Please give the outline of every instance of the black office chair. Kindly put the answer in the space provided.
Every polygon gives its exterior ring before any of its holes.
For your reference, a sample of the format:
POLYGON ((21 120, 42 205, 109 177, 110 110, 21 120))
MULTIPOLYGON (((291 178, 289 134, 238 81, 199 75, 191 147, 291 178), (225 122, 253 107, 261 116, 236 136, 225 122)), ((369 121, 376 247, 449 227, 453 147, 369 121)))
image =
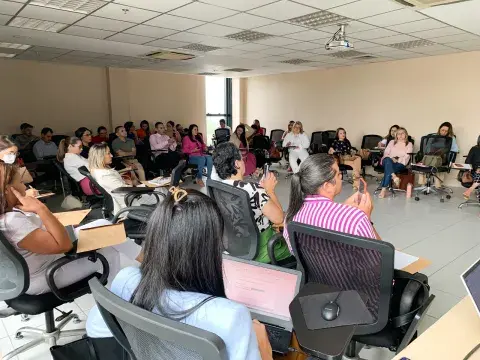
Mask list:
POLYGON ((68 137, 67 135, 53 135, 52 137, 52 141, 58 146, 59 146, 60 142, 68 137))
POLYGON ((128 355, 127 357, 132 360, 151 360, 155 359, 162 360, 199 360, 203 359, 214 360, 228 360, 228 355, 226 346, 222 339, 214 333, 161 316, 136 306, 122 299, 111 292, 94 278, 89 284, 101 315, 113 336, 128 355))
POLYGON ((257 168, 262 168, 266 162, 269 154, 270 146, 270 141, 268 136, 257 135, 253 137, 252 142, 250 147, 250 151, 255 155, 257 168))
POLYGON ((329 150, 327 148, 328 138, 326 142, 324 138, 329 136, 329 135, 322 131, 317 131, 312 133, 309 152, 312 154, 321 153, 325 153, 329 150))
MULTIPOLYGON (((253 260, 257 257, 260 238, 260 233, 256 224, 253 213, 250 206, 250 199, 248 194, 245 190, 220 182, 208 179, 206 184, 209 195, 217 204, 224 220, 225 228, 224 237, 223 241, 225 250, 232 256, 249 260, 253 260)), ((294 267, 293 258, 290 257, 277 263, 272 251, 269 255, 272 263, 280 266, 289 267, 294 267)), ((277 241, 284 241, 282 233, 277 233, 268 241, 274 246, 277 241)))
POLYGON ((109 273, 109 265, 104 256, 93 251, 79 254, 67 255, 57 260, 48 266, 46 273, 47 282, 52 292, 39 295, 29 295, 25 294, 30 285, 30 279, 28 267, 24 258, 18 253, 0 231, 0 301, 5 301, 8 306, 15 311, 15 316, 21 315, 45 315, 45 331, 38 328, 24 327, 17 330, 16 338, 21 339, 26 335, 33 337, 32 341, 3 356, 4 360, 10 359, 34 347, 43 343, 54 346, 59 338, 74 336, 81 336, 85 334, 85 330, 61 330, 72 320, 76 323, 80 322, 78 315, 71 312, 67 313, 61 311, 61 317, 56 319, 60 322, 55 325, 54 310, 64 304, 72 302, 76 299, 90 292, 88 281, 96 277, 101 284, 106 285, 109 273), (87 258, 93 262, 100 261, 103 267, 102 274, 95 273, 70 286, 60 289, 56 287, 54 278, 56 271, 65 265, 82 258, 87 258))
POLYGON ((410 278, 402 271, 394 270, 394 246, 388 242, 357 237, 295 222, 288 224, 289 237, 297 262, 297 269, 302 272, 306 283, 312 282, 336 287, 343 291, 354 290, 361 295, 374 321, 369 324, 357 325, 353 338, 345 354, 350 358, 355 358, 361 349, 360 344, 387 348, 391 351, 398 353, 415 338, 419 323, 424 317, 435 296, 429 294, 428 280, 425 275, 415 274, 416 280, 412 280, 403 288, 398 287, 399 293, 394 285, 394 277, 399 284, 403 278, 410 278))
MULTIPOLYGON (((471 148, 466 158, 465 163, 472 165, 472 173, 475 173, 480 166, 480 145, 477 145, 471 148)), ((467 200, 459 204, 458 208, 462 209, 461 208, 472 205, 473 206, 480 206, 480 187, 477 187, 476 192, 475 190, 476 196, 476 200, 467 200)), ((467 188, 471 187, 474 183, 469 183, 465 184, 461 182, 462 172, 459 172, 458 178, 462 185, 467 188)), ((477 143, 480 144, 480 136, 477 143)))
POLYGON ((70 193, 75 196, 81 196, 82 192, 79 185, 66 171, 62 162, 61 164, 58 160, 54 160, 54 164, 58 171, 63 195, 65 198, 70 193))
POLYGON ((327 152, 330 147, 331 147, 336 136, 336 130, 327 130, 322 132, 325 133, 324 141, 325 140, 327 141, 323 143, 327 145, 327 152))
POLYGON ((276 145, 278 149, 278 145, 280 145, 280 149, 283 135, 285 131, 282 129, 275 129, 271 131, 270 136, 270 140, 276 144, 276 145), (279 143, 281 144, 278 144, 279 143))
MULTIPOLYGON (((378 143, 382 141, 383 137, 378 135, 372 134, 368 134, 370 135, 364 135, 362 139, 362 142, 361 149, 371 150, 377 147, 378 147, 378 143)), ((373 157, 371 153, 368 159, 362 159, 362 175, 364 178, 368 176, 367 175, 372 177, 374 176, 366 174, 366 167, 369 166, 373 166, 373 157)))
POLYGON ((172 170, 171 177, 171 186, 179 186, 182 176, 184 170, 186 166, 186 160, 180 160, 180 161, 176 167, 172 170))
POLYGON ((230 130, 227 128, 219 128, 215 130, 215 146, 216 146, 222 143, 227 142, 230 140, 230 130))
POLYGON ((450 199, 453 192, 452 189, 445 187, 438 188, 433 185, 434 178, 440 180, 437 175, 439 173, 446 173, 450 172, 450 163, 455 160, 456 154, 450 151, 453 139, 450 137, 433 134, 425 136, 421 137, 420 151, 417 153, 416 158, 417 162, 422 161, 423 157, 427 155, 441 159, 441 165, 437 167, 433 166, 423 166, 415 164, 412 164, 411 168, 414 173, 423 174, 426 178, 426 184, 413 189, 415 194, 415 200, 418 201, 420 200, 419 196, 421 192, 425 195, 432 193, 440 196, 440 201, 444 203, 444 197, 450 199))

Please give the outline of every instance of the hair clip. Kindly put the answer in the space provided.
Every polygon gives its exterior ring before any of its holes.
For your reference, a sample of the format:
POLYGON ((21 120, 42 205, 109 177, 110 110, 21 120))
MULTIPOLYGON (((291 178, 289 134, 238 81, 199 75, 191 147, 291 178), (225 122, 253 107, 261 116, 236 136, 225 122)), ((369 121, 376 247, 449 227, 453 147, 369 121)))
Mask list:
POLYGON ((187 191, 178 187, 177 187, 171 186, 173 187, 170 187, 169 191, 172 195, 173 197, 175 202, 179 202, 183 199, 188 195, 187 191))

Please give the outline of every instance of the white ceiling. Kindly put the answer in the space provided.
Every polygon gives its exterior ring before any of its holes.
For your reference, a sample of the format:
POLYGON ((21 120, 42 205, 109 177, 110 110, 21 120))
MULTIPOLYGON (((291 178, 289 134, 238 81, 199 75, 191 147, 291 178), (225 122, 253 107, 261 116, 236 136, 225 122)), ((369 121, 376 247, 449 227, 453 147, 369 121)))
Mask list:
POLYGON ((480 50, 480 0, 473 0, 421 10, 407 8, 392 0, 129 0, 0 0, 0 58, 6 61, 18 59, 100 66, 149 69, 179 73, 215 73, 231 77, 260 75, 353 65, 368 62, 386 61, 480 50), (289 19, 315 13, 321 10, 348 17, 347 35, 355 46, 355 50, 374 57, 367 60, 337 57, 325 49, 324 45, 338 28, 337 24, 312 28, 289 23, 289 19), (165 61, 145 59, 143 55, 162 49, 172 50, 196 55, 194 59, 183 61, 165 61), (247 30, 265 33, 273 36, 261 40, 246 42, 231 39, 226 36, 247 30), (430 46, 403 49, 389 45, 422 39, 432 42, 430 46), (204 52, 182 49, 192 43, 219 48, 204 52), (28 23, 30 27, 38 25, 37 21, 28 19, 46 20, 41 25, 46 31, 12 26, 19 23, 28 23), (295 59, 306 60, 301 64, 294 65, 283 62, 295 59), (31 45, 27 50, 4 43, 31 45), (232 68, 250 69, 244 72, 224 71, 232 68), (76 7, 71 11, 61 10, 68 5, 76 7))

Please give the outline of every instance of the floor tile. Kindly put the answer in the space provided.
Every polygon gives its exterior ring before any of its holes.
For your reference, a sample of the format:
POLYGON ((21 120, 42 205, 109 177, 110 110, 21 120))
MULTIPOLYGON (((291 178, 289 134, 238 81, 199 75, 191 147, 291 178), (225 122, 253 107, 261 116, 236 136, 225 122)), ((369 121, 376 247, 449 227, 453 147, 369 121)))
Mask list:
MULTIPOLYGON (((10 352, 13 351, 14 348, 10 338, 6 337, 7 338, 0 339, 0 359, 2 355, 5 355, 10 352)), ((18 360, 18 357, 15 357, 10 360, 18 360)))
POLYGON ((437 319, 441 317, 446 313, 460 301, 462 297, 458 295, 445 292, 437 289, 431 286, 430 293, 436 296, 432 303, 427 313, 429 315, 437 319))
POLYGON ((75 304, 79 306, 82 311, 87 314, 90 310, 95 304, 95 301, 92 295, 91 294, 87 294, 75 300, 75 304))
POLYGON ((424 332, 438 320, 437 318, 430 316, 427 314, 419 325, 418 330, 419 337, 424 332))

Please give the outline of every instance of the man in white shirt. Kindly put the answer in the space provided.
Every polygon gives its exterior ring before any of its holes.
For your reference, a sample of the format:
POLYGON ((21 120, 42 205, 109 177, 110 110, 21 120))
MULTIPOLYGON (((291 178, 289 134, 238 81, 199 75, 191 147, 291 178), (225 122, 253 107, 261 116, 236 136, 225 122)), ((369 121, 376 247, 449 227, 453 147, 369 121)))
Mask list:
POLYGON ((34 144, 33 148, 33 152, 37 160, 41 160, 47 157, 56 156, 58 149, 57 145, 52 141, 53 131, 51 128, 46 127, 41 130, 41 139, 34 144))

